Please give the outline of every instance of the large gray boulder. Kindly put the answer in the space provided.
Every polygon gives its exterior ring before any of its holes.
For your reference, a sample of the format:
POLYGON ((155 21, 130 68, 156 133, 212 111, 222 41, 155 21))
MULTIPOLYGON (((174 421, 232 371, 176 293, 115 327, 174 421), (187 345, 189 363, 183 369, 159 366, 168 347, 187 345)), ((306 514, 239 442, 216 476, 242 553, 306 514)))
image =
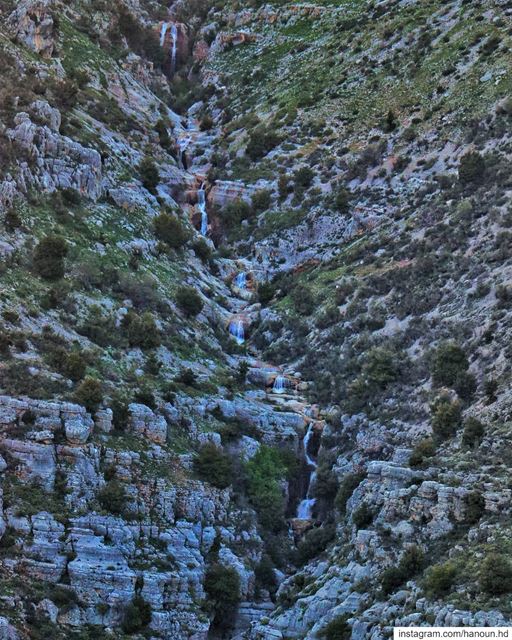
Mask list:
POLYGON ((70 444, 79 445, 85 444, 91 435, 94 427, 94 423, 90 416, 75 416, 64 420, 64 426, 66 438, 70 444))

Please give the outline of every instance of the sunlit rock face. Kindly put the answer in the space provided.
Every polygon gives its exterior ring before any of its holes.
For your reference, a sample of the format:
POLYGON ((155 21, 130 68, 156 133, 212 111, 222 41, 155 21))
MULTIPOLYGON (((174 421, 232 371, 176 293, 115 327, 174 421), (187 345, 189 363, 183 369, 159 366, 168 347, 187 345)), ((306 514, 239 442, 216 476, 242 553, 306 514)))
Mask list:
POLYGON ((7 22, 9 30, 16 40, 44 58, 51 58, 54 52, 56 44, 55 40, 56 32, 54 18, 54 12, 58 10, 58 0, 23 0, 9 17, 7 22))

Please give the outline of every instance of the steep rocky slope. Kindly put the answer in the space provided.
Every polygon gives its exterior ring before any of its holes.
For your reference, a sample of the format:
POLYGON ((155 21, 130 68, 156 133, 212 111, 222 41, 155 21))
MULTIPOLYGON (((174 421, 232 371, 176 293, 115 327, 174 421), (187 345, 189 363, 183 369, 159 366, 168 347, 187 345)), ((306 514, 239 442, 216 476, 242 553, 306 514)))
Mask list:
POLYGON ((1 320, 0 325, 0 472, 2 480, 0 634, 7 638, 159 637, 164 638, 384 638, 395 624, 510 624, 510 372, 510 127, 510 9, 507 2, 326 1, 313 4, 213 2, 102 1, 2 0, 0 36, 3 84, 0 93, 1 320))

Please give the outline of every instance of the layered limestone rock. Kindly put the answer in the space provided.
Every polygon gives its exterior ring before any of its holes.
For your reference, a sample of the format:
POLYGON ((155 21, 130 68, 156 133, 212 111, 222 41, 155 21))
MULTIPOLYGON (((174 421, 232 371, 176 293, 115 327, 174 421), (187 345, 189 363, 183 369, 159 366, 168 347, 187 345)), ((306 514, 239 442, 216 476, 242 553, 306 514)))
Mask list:
POLYGON ((7 136, 11 141, 13 148, 20 156, 20 175, 16 179, 20 191, 25 192, 28 188, 35 187, 51 192, 58 188, 75 190, 85 197, 95 200, 101 195, 102 164, 100 155, 96 150, 84 147, 79 143, 58 133, 59 119, 54 110, 39 108, 39 112, 51 115, 48 121, 52 128, 48 125, 39 125, 33 122, 27 113, 18 113, 14 120, 14 128, 7 131, 7 136))

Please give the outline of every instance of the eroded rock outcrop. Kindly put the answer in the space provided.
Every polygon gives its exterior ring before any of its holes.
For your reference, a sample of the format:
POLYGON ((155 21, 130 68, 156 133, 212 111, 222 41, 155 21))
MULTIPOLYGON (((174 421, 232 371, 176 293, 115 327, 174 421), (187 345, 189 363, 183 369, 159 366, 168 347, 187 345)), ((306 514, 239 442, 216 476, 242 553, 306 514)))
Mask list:
POLYGON ((57 0, 23 0, 16 9, 10 16, 7 23, 10 30, 18 42, 22 43, 30 49, 44 58, 51 58, 55 50, 56 44, 56 25, 54 17, 54 11, 58 10, 58 4, 57 0))

